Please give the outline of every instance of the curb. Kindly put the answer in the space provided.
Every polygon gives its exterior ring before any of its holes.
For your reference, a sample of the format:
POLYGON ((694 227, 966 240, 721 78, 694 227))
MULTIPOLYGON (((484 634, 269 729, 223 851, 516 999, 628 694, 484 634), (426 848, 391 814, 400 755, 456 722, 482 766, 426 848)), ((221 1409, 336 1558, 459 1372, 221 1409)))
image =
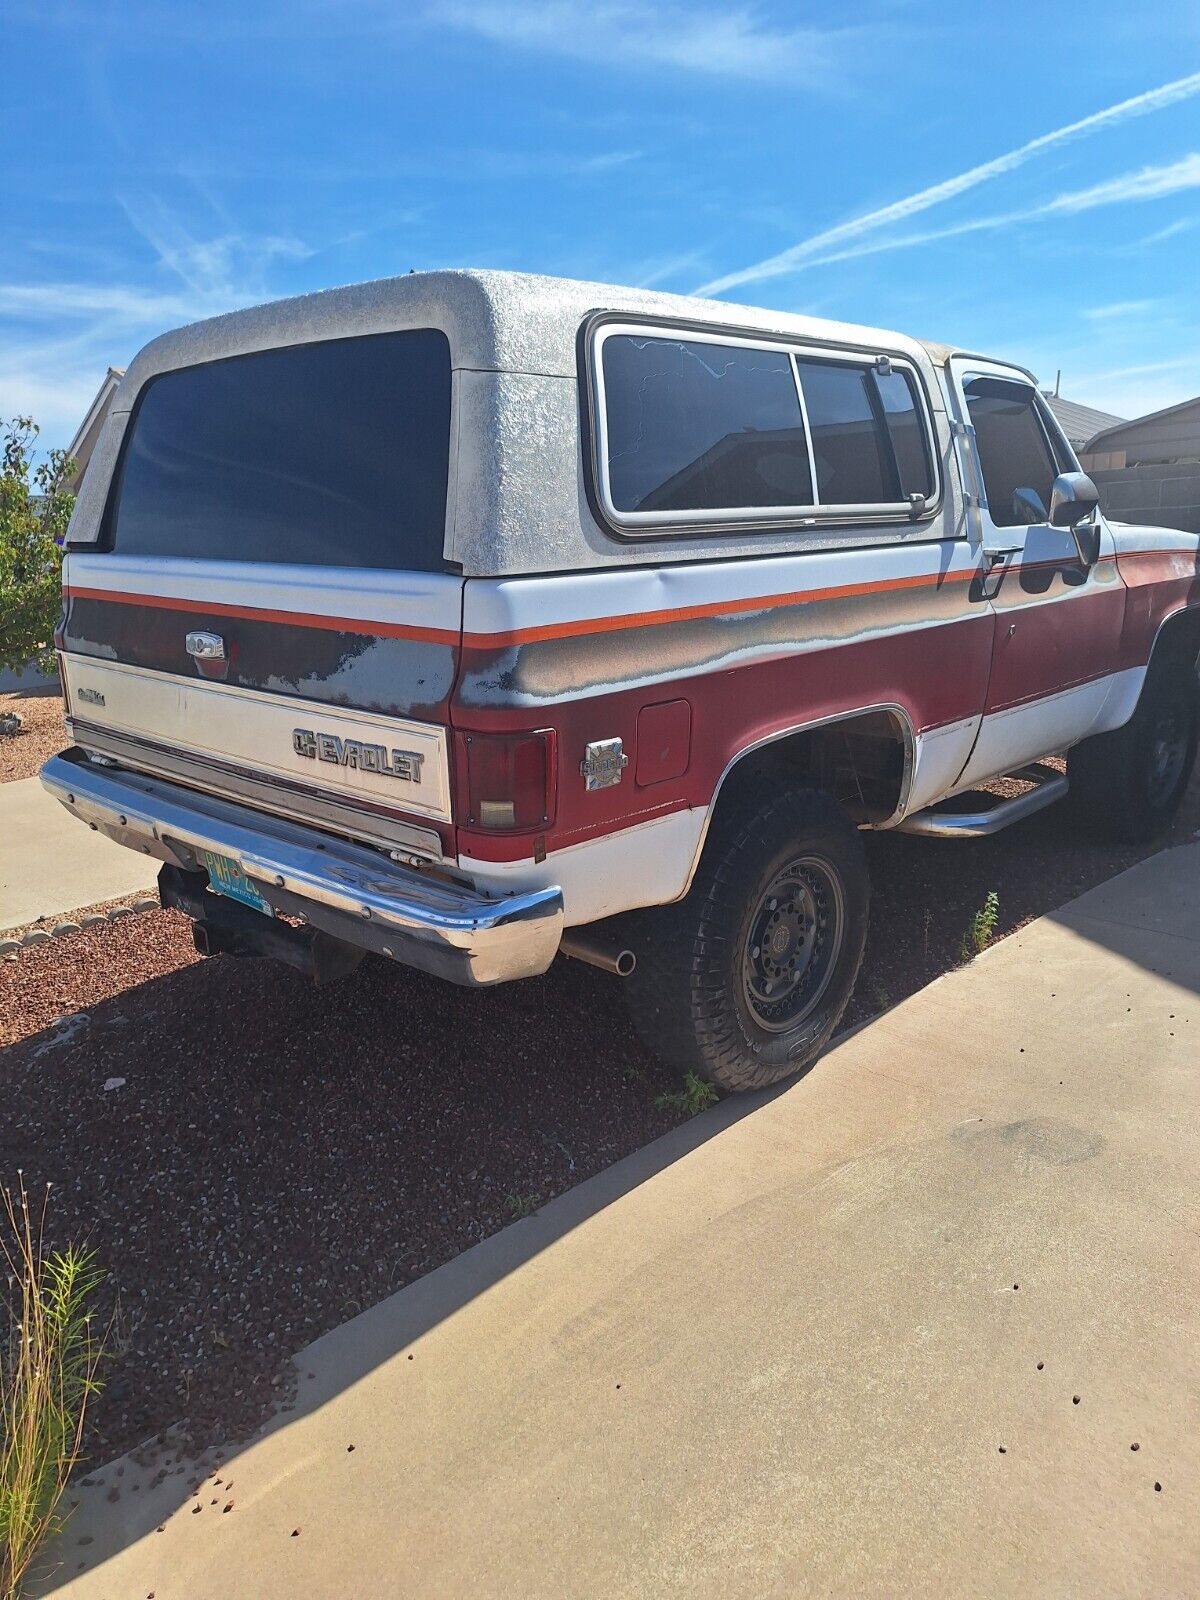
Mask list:
POLYGON ((130 903, 115 905, 102 912, 86 914, 77 921, 65 920, 56 924, 52 928, 36 927, 27 931, 19 938, 0 938, 0 958, 15 959, 20 950, 36 947, 77 932, 134 915, 161 909, 158 897, 140 896, 130 903))

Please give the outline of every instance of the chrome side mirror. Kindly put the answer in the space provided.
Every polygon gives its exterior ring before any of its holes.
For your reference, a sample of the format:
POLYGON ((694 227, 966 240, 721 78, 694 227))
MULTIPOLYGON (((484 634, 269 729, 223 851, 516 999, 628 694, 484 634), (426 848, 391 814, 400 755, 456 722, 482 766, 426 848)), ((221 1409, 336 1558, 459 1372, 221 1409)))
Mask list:
POLYGON ((1051 525, 1071 530, 1081 565, 1087 568, 1094 566, 1099 558, 1100 544, 1100 529, 1097 517, 1099 497, 1095 484, 1087 474, 1076 472, 1060 474, 1055 480, 1051 492, 1049 518, 1051 525))

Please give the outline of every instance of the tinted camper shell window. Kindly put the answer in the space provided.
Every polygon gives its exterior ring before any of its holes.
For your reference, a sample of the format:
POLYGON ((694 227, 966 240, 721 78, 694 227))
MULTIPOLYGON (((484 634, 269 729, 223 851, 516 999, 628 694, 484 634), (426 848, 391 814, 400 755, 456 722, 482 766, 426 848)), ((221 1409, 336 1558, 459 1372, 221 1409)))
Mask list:
POLYGON ((450 436, 451 364, 448 339, 439 329, 419 329, 276 348, 173 370, 152 378, 140 392, 129 426, 107 516, 106 543, 119 554, 406 570, 443 571, 450 436))

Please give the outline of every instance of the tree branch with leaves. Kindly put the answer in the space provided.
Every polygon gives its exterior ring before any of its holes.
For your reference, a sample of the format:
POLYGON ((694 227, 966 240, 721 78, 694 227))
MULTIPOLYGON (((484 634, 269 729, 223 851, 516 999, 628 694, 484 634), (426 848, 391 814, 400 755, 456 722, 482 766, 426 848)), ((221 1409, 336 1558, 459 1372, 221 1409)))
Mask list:
POLYGON ((75 465, 64 450, 52 450, 35 466, 32 451, 40 430, 30 417, 17 417, 3 425, 3 457, 0 469, 0 668, 21 668, 33 661, 46 673, 54 670, 53 634, 60 610, 61 546, 76 498, 67 486, 75 465))

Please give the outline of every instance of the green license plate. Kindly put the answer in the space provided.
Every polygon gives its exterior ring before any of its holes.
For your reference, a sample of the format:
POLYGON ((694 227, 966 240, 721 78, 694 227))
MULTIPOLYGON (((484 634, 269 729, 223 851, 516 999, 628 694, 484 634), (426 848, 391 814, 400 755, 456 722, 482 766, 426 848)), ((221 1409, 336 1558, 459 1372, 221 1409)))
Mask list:
POLYGON ((274 916, 273 909, 256 887, 247 877, 240 864, 229 857, 205 850, 204 859, 212 888, 217 892, 269 916, 274 916))

